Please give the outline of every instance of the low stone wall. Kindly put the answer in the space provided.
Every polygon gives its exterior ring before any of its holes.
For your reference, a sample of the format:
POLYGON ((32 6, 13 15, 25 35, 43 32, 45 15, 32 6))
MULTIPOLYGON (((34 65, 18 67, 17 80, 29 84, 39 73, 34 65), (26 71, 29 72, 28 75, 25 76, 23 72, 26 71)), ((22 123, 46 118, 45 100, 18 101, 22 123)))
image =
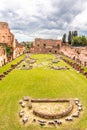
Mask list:
POLYGON ((70 102, 70 100, 66 99, 31 99, 31 102, 70 102))
POLYGON ((63 67, 57 66, 50 66, 50 69, 59 70, 69 70, 69 68, 67 66, 63 67))
POLYGON ((58 99, 31 99, 32 102, 69 102, 69 107, 67 108, 68 109, 60 113, 56 114, 55 113, 53 114, 48 114, 41 112, 38 111, 40 110, 33 110, 33 114, 42 118, 49 119, 56 119, 67 116, 67 114, 68 116, 71 111, 72 111, 73 107, 73 103, 72 100, 58 99))

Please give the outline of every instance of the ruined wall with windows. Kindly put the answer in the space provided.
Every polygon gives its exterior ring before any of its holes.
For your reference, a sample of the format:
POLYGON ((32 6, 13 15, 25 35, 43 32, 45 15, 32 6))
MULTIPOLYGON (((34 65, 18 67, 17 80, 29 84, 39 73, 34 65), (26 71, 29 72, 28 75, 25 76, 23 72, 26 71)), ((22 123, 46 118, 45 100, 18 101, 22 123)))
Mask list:
POLYGON ((54 54, 58 53, 59 50, 62 44, 61 40, 45 39, 36 38, 33 45, 33 49, 30 50, 33 50, 34 53, 56 53, 54 54))
POLYGON ((18 41, 16 40, 14 35, 11 33, 8 23, 4 22, 0 22, 0 44, 2 44, 2 47, 0 50, 0 63, 2 63, 3 66, 3 63, 1 62, 5 61, 3 62, 8 62, 12 60, 13 59, 14 59, 22 54, 23 54, 24 49, 23 46, 19 45, 18 41), (7 54, 6 48, 9 47, 11 48, 11 53, 7 54), (7 56, 7 60, 3 57, 6 57, 7 56), (3 52, 5 49, 5 55, 3 52), (3 48, 4 44, 5 46, 5 48, 3 48))
MULTIPOLYGON (((13 59, 13 46, 14 40, 14 36, 11 32, 9 28, 9 27, 8 23, 4 22, 0 22, 0 42, 2 45, 6 45, 6 46, 5 50, 8 46, 9 48, 10 46, 12 53, 7 54, 6 53, 7 57, 7 61, 11 61, 13 59)), ((5 52, 7 53, 7 51, 5 52)))
POLYGON ((11 33, 9 28, 8 23, 4 22, 0 22, 0 43, 4 43, 9 46, 12 46, 14 38, 14 35, 11 33))

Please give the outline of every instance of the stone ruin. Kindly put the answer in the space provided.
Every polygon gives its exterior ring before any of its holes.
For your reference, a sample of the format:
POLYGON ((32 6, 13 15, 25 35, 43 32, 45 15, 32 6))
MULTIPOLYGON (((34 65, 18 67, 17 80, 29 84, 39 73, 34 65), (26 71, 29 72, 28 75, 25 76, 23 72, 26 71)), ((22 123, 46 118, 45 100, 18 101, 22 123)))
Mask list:
POLYGON ((82 74, 87 78, 87 72, 84 71, 84 67, 77 63, 73 62, 70 61, 62 57, 61 58, 62 60, 68 64, 78 72, 82 74))
POLYGON ((28 60, 25 62, 29 64, 33 64, 37 61, 33 59, 29 60, 28 60))
POLYGON ((33 66, 31 65, 27 65, 23 64, 20 68, 22 70, 29 70, 33 68, 33 66))
POLYGON ((57 70, 68 70, 70 69, 66 66, 64 67, 58 66, 50 66, 50 69, 57 70))
POLYGON ((44 100, 41 99, 37 100, 33 100, 35 103, 35 101, 38 102, 47 102, 45 103, 49 102, 53 103, 51 102, 58 102, 56 103, 61 102, 68 102, 70 104, 68 108, 66 108, 68 109, 60 113, 56 114, 55 113, 53 114, 48 114, 42 113, 36 110, 33 110, 33 114, 42 118, 49 119, 58 119, 68 115, 72 110, 73 108, 73 104, 71 100, 67 100, 61 99, 62 100, 56 99, 58 100, 54 99, 56 100, 50 99, 51 100, 46 99, 44 100))
POLYGON ((58 59, 54 59, 53 58, 52 63, 58 63, 60 61, 58 59))
POLYGON ((29 57, 26 56, 22 61, 21 64, 17 64, 19 65, 15 68, 22 70, 29 70, 33 68, 33 65, 37 60, 33 58, 29 57))
POLYGON ((22 124, 28 124, 30 121, 31 125, 33 123, 39 124, 41 126, 56 126, 63 125, 61 124, 65 122, 69 122, 73 121, 74 118, 79 118, 80 116, 80 114, 83 109, 83 107, 78 98, 73 99, 75 100, 69 99, 37 99, 29 98, 28 96, 24 96, 26 97, 23 97, 23 99, 19 101, 19 102, 21 109, 19 113, 19 119, 21 120, 22 124), (54 111, 54 113, 48 113, 48 114, 44 112, 40 112, 38 107, 38 110, 35 110, 34 106, 33 108, 33 103, 67 103, 69 104, 66 110, 61 111, 63 112, 58 112, 56 115, 54 111), (32 120, 31 118, 32 115, 32 120), (27 111, 29 112, 26 112, 27 111))

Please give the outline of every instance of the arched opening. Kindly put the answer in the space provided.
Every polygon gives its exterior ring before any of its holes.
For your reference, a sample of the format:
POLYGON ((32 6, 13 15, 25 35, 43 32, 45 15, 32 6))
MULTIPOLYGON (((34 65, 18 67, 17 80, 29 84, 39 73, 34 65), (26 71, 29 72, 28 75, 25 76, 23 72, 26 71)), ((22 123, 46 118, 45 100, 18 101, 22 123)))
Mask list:
POLYGON ((43 47, 46 47, 46 44, 44 42, 43 47))
POLYGON ((55 55, 57 53, 56 49, 55 51, 55 55))
POLYGON ((37 44, 37 47, 39 47, 39 44, 37 44))
POLYGON ((49 50, 49 53, 51 53, 51 50, 49 50))
POLYGON ((57 43, 57 48, 60 49, 60 45, 58 44, 57 43))

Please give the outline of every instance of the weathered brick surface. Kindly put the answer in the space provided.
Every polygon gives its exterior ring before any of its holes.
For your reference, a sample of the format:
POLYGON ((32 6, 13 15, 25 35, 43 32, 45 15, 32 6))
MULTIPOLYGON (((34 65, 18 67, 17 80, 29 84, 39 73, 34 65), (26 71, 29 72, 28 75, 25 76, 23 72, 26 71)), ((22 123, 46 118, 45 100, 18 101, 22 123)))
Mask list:
POLYGON ((4 46, 0 45, 0 66, 4 65, 7 61, 6 51, 4 46))
POLYGON ((14 46, 11 44, 13 44, 14 36, 10 31, 8 24, 9 23, 4 22, 0 22, 0 43, 5 43, 10 46, 14 46))
POLYGON ((38 53, 58 53, 58 51, 60 48, 62 43, 61 40, 45 39, 36 38, 34 42, 33 49, 32 47, 31 52, 38 53))
POLYGON ((8 59, 8 61, 14 59, 22 54, 23 54, 23 53, 25 49, 25 47, 24 46, 19 44, 17 40, 16 40, 14 35, 11 33, 8 23, 4 22, 0 22, 0 66, 4 65, 5 61, 6 63, 8 59), (6 51, 6 47, 9 46, 11 47, 13 52, 10 57, 10 58, 11 59, 7 58, 6 51))
POLYGON ((74 47, 64 46, 60 49, 60 53, 61 52, 65 55, 74 60, 75 60, 75 62, 82 64, 82 65, 87 66, 87 47, 74 47))

